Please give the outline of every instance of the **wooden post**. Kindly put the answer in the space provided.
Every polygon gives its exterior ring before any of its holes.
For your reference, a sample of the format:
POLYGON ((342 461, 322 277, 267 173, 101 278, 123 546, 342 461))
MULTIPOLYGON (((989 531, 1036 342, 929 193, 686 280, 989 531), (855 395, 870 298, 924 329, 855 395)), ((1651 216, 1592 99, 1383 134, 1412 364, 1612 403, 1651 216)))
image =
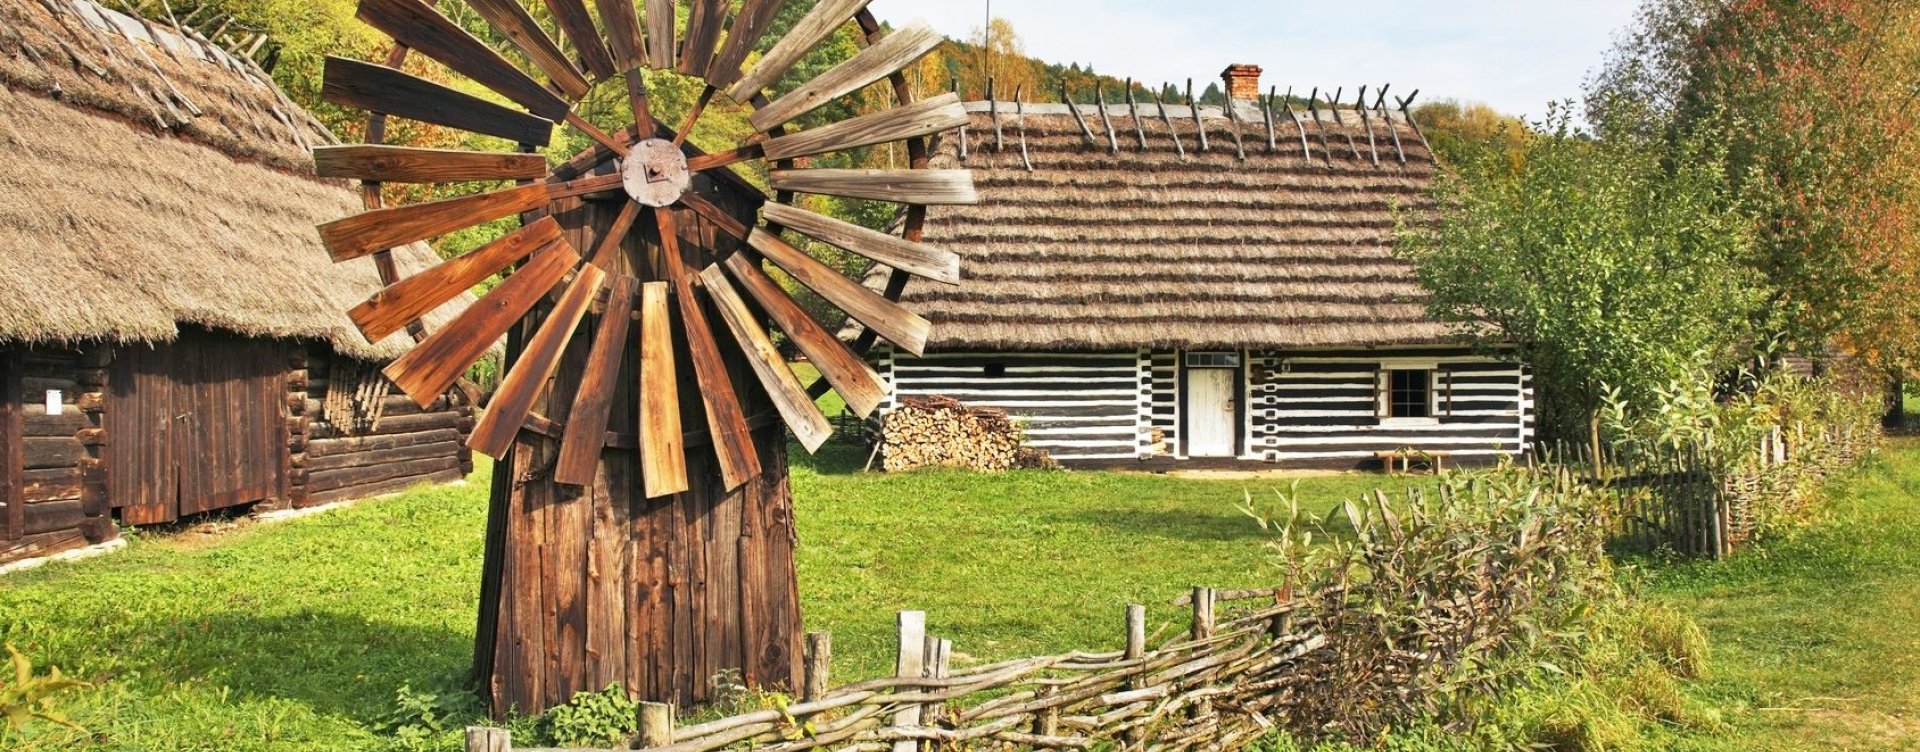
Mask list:
POLYGON ((510 733, 507 729, 484 727, 468 727, 465 731, 465 752, 512 752, 510 733))
MULTIPOLYGON (((1145 620, 1146 615, 1145 606, 1137 604, 1129 604, 1125 610, 1126 642, 1124 656, 1128 661, 1139 660, 1144 656, 1146 645, 1145 620)), ((1138 746, 1142 738, 1141 731, 1136 727, 1123 733, 1123 748, 1133 748, 1138 746)), ((1129 687, 1136 690, 1144 688, 1146 677, 1144 672, 1136 675, 1127 682, 1129 687)), ((1057 721, 1057 711, 1054 715, 1057 721)))
POLYGON ((642 702, 639 709, 639 733, 637 738, 640 749, 650 749, 669 746, 674 742, 675 713, 673 704, 665 703, 642 702))
MULTIPOLYGON (((1053 736, 1057 734, 1060 714, 1058 706, 1050 706, 1039 711, 1035 716, 1033 723, 1033 734, 1040 736, 1053 736)), ((1035 698, 1039 701, 1048 700, 1057 694, 1058 688, 1050 683, 1038 687, 1035 692, 1035 698)))
POLYGON ((1214 602, 1216 593, 1211 587, 1195 586, 1192 592, 1192 601, 1193 615, 1191 637, 1196 640, 1208 638, 1214 634, 1214 602))
MULTIPOLYGON (((926 667, 925 642, 925 613, 920 611, 901 611, 898 615, 898 646, 896 666, 896 678, 922 678, 926 667)), ((897 728, 916 727, 920 725, 922 710, 919 705, 907 705, 895 713, 892 719, 892 725, 897 728)), ((919 743, 913 740, 901 740, 893 743, 893 752, 917 752, 919 743)))
POLYGON ((24 413, 22 380, 15 356, 9 352, 8 357, 0 358, 0 501, 6 506, 0 513, 0 540, 16 540, 22 538, 25 530, 24 501, 24 413))
POLYGON ((824 696, 828 688, 830 673, 832 647, 831 632, 809 632, 806 637, 803 699, 807 701, 817 700, 824 696))

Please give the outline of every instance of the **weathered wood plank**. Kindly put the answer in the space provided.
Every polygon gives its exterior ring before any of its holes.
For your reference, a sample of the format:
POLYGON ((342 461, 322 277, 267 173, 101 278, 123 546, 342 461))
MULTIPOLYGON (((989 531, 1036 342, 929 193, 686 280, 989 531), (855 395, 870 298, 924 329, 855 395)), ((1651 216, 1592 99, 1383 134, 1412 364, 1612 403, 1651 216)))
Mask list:
POLYGON ((25 437, 16 432, 24 462, 22 467, 27 470, 75 467, 86 457, 84 445, 70 437, 25 437))
POLYGON ((559 226, 552 217, 546 217, 467 253, 446 261, 378 292, 349 311, 349 316, 370 342, 377 342, 396 332, 496 273, 532 254, 536 250, 560 241, 559 226))
POLYGON ((568 103, 525 74, 487 45, 420 0, 360 0, 357 15, 360 20, 385 33, 397 42, 421 53, 545 119, 555 121, 564 118, 570 108, 568 103))
POLYGON ((322 95, 326 102, 503 138, 513 142, 545 146, 551 138, 554 123, 384 66, 329 55, 324 66, 322 95))
POLYGON ((749 364, 797 439, 810 452, 816 451, 833 433, 831 425, 788 367, 766 333, 717 265, 711 265, 699 273, 702 285, 746 355, 749 364))
POLYGON ((309 457, 307 468, 310 473, 349 468, 371 466, 401 462, 445 457, 456 458, 466 449, 456 440, 448 441, 444 440, 386 449, 333 454, 322 457, 309 457))
POLYGON ((536 183, 510 189, 430 202, 369 211, 321 225, 319 229, 323 241, 336 262, 353 259, 413 242, 425 240, 501 218, 545 207, 549 200, 547 184, 536 183))
POLYGON ((591 85, 582 73, 517 0, 468 0, 467 4, 487 20, 490 25, 524 53, 538 67, 547 74, 557 88, 574 101, 582 100, 590 91, 591 85))
POLYGON ((761 146, 767 159, 775 161, 927 136, 965 126, 968 122, 968 115, 957 94, 947 93, 930 99, 849 119, 828 125, 770 139, 761 146))
POLYGON ((410 478, 458 468, 459 462, 453 455, 423 459, 309 473, 307 485, 311 494, 317 496, 333 490, 377 483, 390 480, 410 478))
POLYGON ((739 80, 748 54, 754 50, 777 16, 783 4, 783 0, 746 0, 728 28, 726 39, 718 56, 707 71, 706 79, 709 85, 722 90, 727 89, 739 80))
POLYGON ((902 238, 783 204, 770 203, 763 207, 763 216, 769 224, 783 226, 894 268, 946 284, 958 284, 960 277, 960 257, 955 253, 922 243, 909 242, 902 238))
POLYGON ((865 8, 871 0, 821 0, 776 43, 760 60, 753 70, 742 77, 728 89, 727 94, 734 102, 748 103, 764 89, 776 82, 794 65, 811 52, 839 27, 851 20, 855 13, 865 8))
POLYGON ((617 70, 622 73, 629 72, 646 64, 646 48, 635 7, 631 0, 603 1, 596 3, 617 70))
POLYGON ((369 498, 398 492, 421 484, 443 484, 462 480, 466 474, 460 467, 456 466, 436 471, 401 476, 331 489, 310 492, 309 500, 314 504, 334 501, 369 498))
POLYGON ((647 46, 648 57, 653 68, 663 70, 673 68, 677 54, 675 0, 646 0, 647 46))
POLYGON ((796 303, 772 280, 743 254, 733 254, 723 262, 729 272, 830 383, 854 413, 863 418, 869 416, 885 398, 885 386, 883 380, 866 361, 854 353, 810 314, 796 303))
POLYGON ((455 428, 444 428, 403 434, 361 436, 310 440, 307 451, 309 461, 345 454, 374 453, 419 445, 448 441, 459 442, 461 437, 455 428))
POLYGON ((23 470, 13 477, 18 477, 24 504, 46 501, 65 499, 79 499, 83 493, 83 479, 81 470, 76 466, 34 470, 23 470))
POLYGON ((317 175, 326 178, 343 178, 374 182, 420 183, 443 183, 473 181, 541 180, 548 173, 545 158, 538 154, 479 152, 456 150, 415 148, 372 144, 350 145, 317 147, 313 152, 317 175))
POLYGON ((628 333, 634 307, 635 279, 620 274, 609 282, 606 309, 599 322, 588 364, 569 412, 554 475, 556 482, 584 487, 593 483, 603 448, 619 375, 629 348, 628 333))
POLYGON ((670 209, 655 210, 663 246, 662 255, 675 289, 675 296, 708 423, 725 488, 730 491, 747 482, 758 471, 759 461, 740 402, 706 316, 692 290, 693 275, 681 253, 677 224, 670 209))
POLYGON ((610 274, 617 274, 621 272, 620 262, 623 256, 623 245, 638 218, 642 205, 635 201, 625 201, 613 223, 604 233, 599 246, 590 258, 590 263, 610 274))
POLYGON ((567 344, 605 281, 606 274, 596 267, 586 266, 580 272, 530 341, 526 350, 503 380, 474 429, 468 445, 476 451, 498 459, 503 458, 510 449, 537 396, 556 366, 567 344))
POLYGON ((699 172, 718 168, 744 161, 761 157, 763 153, 760 144, 748 144, 725 151, 709 154, 693 155, 688 158, 688 169, 692 172, 699 172))
POLYGON ((668 305, 668 283, 650 282, 642 286, 641 307, 641 367, 639 395, 640 454, 645 497, 656 498, 689 490, 678 398, 678 386, 672 325, 668 305))
POLYGON ((420 405, 430 404, 448 389, 453 382, 579 262, 578 254, 563 241, 551 246, 509 277, 479 303, 469 307, 445 327, 431 335, 412 350, 383 369, 383 373, 420 405))
POLYGON ((932 324, 921 316, 889 300, 762 229, 756 228, 751 233, 749 244, 806 286, 906 352, 922 355, 932 324))
POLYGON ((729 3, 725 0, 692 0, 692 10, 689 20, 686 37, 681 46, 678 69, 683 74, 704 78, 712 62, 729 3))
POLYGON ((756 110, 748 117, 755 130, 764 132, 906 68, 939 45, 945 38, 925 23, 917 23, 893 33, 858 53, 854 57, 823 73, 778 99, 756 110))
POLYGON ((24 417, 20 408, 23 403, 23 390, 21 376, 12 351, 8 351, 5 358, 0 358, 0 500, 5 506, 0 526, 0 540, 18 540, 24 536, 25 485, 22 480, 27 469, 24 448, 24 417))
POLYGON ((807 169, 773 171, 770 177, 775 190, 840 196, 910 204, 935 205, 970 205, 979 201, 969 170, 807 169))
POLYGON ((608 78, 618 74, 613 60, 601 38, 592 18, 582 0, 545 0, 546 5, 552 13, 563 34, 570 40, 589 71, 599 78, 608 78))

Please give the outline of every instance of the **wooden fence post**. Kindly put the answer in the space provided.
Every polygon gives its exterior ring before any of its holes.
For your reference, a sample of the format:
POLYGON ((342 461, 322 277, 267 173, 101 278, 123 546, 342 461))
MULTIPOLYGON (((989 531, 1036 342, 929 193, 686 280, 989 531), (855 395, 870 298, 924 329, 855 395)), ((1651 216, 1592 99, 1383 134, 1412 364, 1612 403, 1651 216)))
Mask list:
POLYGON ((1195 586, 1192 592, 1192 604, 1193 612, 1191 637, 1197 641, 1212 636, 1214 629, 1214 609, 1215 591, 1211 588, 1203 586, 1195 586))
POLYGON ((468 727, 465 731, 465 752, 512 752, 510 733, 507 729, 484 727, 468 727))
MULTIPOLYGON (((1144 605, 1130 603, 1125 610, 1126 640, 1124 658, 1129 661, 1139 660, 1144 657, 1146 646, 1145 622, 1146 612, 1144 605)), ((1141 730, 1136 727, 1126 731, 1122 738, 1124 748, 1131 748, 1138 746, 1142 738, 1141 730)), ((1129 679, 1128 686, 1132 689, 1141 689, 1145 687, 1146 675, 1143 670, 1129 679)), ((1056 725, 1058 714, 1055 710, 1051 715, 1056 725)))
POLYGON ((639 747, 643 750, 669 746, 673 744, 675 715, 673 704, 662 703, 642 702, 639 711, 639 747))
POLYGON ((803 701, 813 701, 822 698, 828 689, 830 674, 832 647, 831 633, 827 632, 810 632, 806 636, 804 676, 803 683, 803 701))
MULTIPOLYGON (((920 611, 901 611, 898 615, 898 647, 895 677, 913 679, 923 678, 926 666, 925 643, 925 613, 920 611)), ((892 718, 892 725, 897 728, 919 727, 923 709, 918 704, 910 704, 897 711, 892 718)), ((917 752, 919 745, 916 740, 900 740, 893 743, 893 752, 917 752)))

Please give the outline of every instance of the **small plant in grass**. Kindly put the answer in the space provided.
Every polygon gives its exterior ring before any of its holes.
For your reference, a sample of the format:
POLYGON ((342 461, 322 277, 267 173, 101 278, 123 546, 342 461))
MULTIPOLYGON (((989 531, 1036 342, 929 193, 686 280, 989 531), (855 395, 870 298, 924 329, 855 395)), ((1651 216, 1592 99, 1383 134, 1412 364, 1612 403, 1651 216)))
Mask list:
POLYGON ((457 730, 456 719, 473 715, 477 711, 475 697, 469 692, 457 690, 449 691, 417 690, 404 683, 396 692, 394 705, 379 721, 378 728, 383 732, 391 735, 401 748, 415 750, 429 749, 441 738, 457 730))
POLYGON ((4 740, 36 719, 78 730, 78 726, 69 721, 53 707, 54 698, 63 693, 91 686, 90 683, 65 677, 57 666, 49 668, 45 674, 36 673, 29 659, 10 644, 6 646, 13 670, 13 679, 9 682, 0 682, 0 714, 4 714, 6 725, 0 732, 0 740, 4 740))
POLYGON ((600 692, 577 692, 568 704, 552 708, 545 716, 547 735, 556 743, 567 746, 588 746, 621 744, 630 739, 637 731, 639 705, 617 684, 611 684, 600 692))

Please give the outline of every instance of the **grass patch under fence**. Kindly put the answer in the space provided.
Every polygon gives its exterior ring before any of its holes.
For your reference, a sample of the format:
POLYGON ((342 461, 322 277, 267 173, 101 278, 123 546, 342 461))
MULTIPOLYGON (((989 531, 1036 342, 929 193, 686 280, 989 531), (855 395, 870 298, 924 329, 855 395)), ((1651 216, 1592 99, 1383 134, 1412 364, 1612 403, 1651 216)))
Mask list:
MULTIPOLYGON (((271 525, 240 522, 214 536, 196 531, 140 534, 122 554, 0 577, 0 641, 99 686, 64 697, 60 707, 89 732, 85 735, 44 724, 0 744, 10 750, 352 750, 408 747, 392 737, 405 730, 450 750, 455 729, 479 719, 480 708, 463 691, 472 642, 488 477, 483 467, 465 486, 423 489, 315 517, 271 525)), ((858 474, 859 451, 832 446, 819 458, 796 459, 794 477, 801 542, 798 555, 807 628, 834 632, 837 682, 882 672, 891 662, 893 612, 907 607, 929 611, 930 628, 971 658, 987 659, 1119 644, 1124 603, 1149 603, 1154 624, 1185 622, 1164 602, 1195 584, 1241 587, 1272 582, 1259 529, 1236 508, 1247 490, 1261 496, 1290 483, 1281 479, 1221 480, 1110 473, 1020 472, 991 476, 936 471, 891 476, 858 474)), ((1321 509, 1376 486, 1395 488, 1420 480, 1347 475, 1307 478, 1299 486, 1304 502, 1321 509)))

